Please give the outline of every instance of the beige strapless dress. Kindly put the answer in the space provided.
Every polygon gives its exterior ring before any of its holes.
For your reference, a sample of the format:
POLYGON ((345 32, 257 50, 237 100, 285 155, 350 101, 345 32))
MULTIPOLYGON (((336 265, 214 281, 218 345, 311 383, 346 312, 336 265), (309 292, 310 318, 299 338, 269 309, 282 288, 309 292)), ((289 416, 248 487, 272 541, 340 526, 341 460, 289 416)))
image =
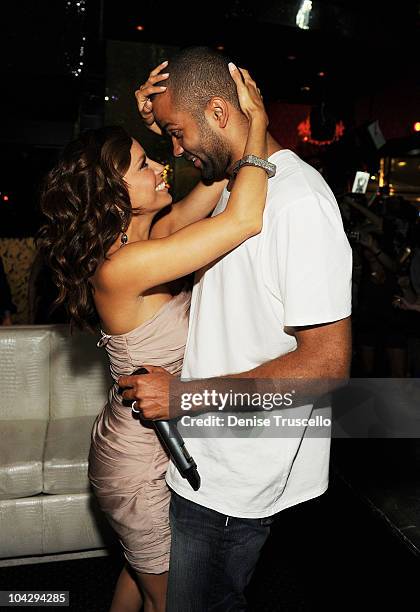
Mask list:
MULTIPOLYGON (((122 405, 121 397, 118 393, 118 387, 115 383, 110 390, 108 402, 95 420, 92 431, 88 470, 88 476, 99 505, 116 533, 123 548, 124 556, 136 572, 157 574, 168 571, 170 546, 169 506, 170 493, 165 480, 168 458, 159 441, 154 430, 132 416, 131 408, 122 405)), ((180 374, 187 336, 190 295, 188 291, 182 291, 161 308, 153 318, 129 332, 121 335, 103 335, 97 345, 106 347, 109 358, 112 377, 116 382, 120 375, 127 375, 145 364, 161 366, 173 374, 180 374)))

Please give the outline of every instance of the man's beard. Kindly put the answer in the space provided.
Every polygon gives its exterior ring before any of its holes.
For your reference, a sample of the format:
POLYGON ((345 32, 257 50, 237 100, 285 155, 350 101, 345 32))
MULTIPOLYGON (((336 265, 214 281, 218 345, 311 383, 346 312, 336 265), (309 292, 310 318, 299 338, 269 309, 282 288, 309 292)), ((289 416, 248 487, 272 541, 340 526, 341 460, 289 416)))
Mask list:
POLYGON ((204 158, 199 156, 202 165, 201 172, 202 179, 207 183, 211 183, 215 181, 220 181, 226 178, 226 172, 230 164, 230 152, 226 143, 209 128, 210 127, 204 124, 200 126, 200 143, 204 158))

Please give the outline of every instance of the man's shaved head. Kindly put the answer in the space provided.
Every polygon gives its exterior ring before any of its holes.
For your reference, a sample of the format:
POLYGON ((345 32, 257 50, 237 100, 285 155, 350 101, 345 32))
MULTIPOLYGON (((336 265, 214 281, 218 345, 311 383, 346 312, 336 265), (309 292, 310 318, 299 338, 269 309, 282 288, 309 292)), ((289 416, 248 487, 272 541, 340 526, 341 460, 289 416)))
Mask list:
POLYGON ((172 101, 176 109, 191 113, 197 121, 202 122, 206 105, 213 96, 221 96, 240 112, 240 107, 236 87, 228 68, 228 59, 212 49, 205 47, 191 47, 181 51, 170 60, 168 68, 169 78, 164 82, 171 94, 172 101))

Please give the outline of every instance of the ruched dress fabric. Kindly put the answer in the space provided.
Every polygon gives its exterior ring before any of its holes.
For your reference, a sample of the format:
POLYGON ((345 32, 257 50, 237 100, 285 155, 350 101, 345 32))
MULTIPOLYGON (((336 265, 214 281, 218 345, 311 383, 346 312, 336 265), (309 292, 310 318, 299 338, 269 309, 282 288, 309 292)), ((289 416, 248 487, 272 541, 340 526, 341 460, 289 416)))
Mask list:
POLYGON ((92 430, 88 469, 88 476, 99 505, 116 533, 123 548, 124 556, 136 572, 157 574, 168 571, 170 546, 169 506, 170 493, 165 480, 168 458, 153 428, 133 417, 131 408, 123 405, 116 381, 120 375, 128 375, 141 366, 149 364, 163 367, 172 374, 180 374, 187 336, 190 295, 189 291, 182 291, 158 310, 154 317, 127 333, 119 335, 103 335, 97 346, 105 346, 109 357, 111 373, 115 383, 110 390, 108 402, 96 418, 92 430))

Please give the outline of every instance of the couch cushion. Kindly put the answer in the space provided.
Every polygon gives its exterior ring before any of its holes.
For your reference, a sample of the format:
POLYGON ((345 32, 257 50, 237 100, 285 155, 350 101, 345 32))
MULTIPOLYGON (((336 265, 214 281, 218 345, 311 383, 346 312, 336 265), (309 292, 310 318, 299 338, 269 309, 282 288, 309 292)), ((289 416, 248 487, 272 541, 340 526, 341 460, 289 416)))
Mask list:
POLYGON ((0 548, 0 558, 7 558, 21 556, 49 554, 99 548, 116 543, 116 537, 98 507, 95 499, 88 493, 71 495, 44 495, 23 499, 0 501, 0 523, 1 527, 0 548))
POLYGON ((89 482, 87 476, 87 465, 90 443, 90 436, 95 415, 87 415, 69 418, 50 420, 48 427, 44 458, 44 476, 43 491, 50 494, 81 493, 89 490, 89 482))
POLYGON ((74 550, 85 550, 103 547, 116 541, 116 536, 98 506, 96 501, 91 493, 81 493, 83 494, 43 496, 43 518, 44 522, 43 537, 43 553, 49 553, 64 552, 74 550))
POLYGON ((50 349, 50 327, 21 326, 0 327, 0 390, 0 420, 7 419, 14 421, 20 419, 48 419, 49 415, 50 384, 49 377, 50 349))
POLYGON ((103 348, 98 348, 96 344, 99 337, 91 334, 78 332, 70 335, 68 326, 55 326, 51 336, 51 355, 50 374, 51 380, 50 403, 50 419, 59 419, 90 414, 95 415, 101 410, 107 398, 111 380, 106 352, 103 348))
POLYGON ((47 424, 47 420, 2 420, 0 424, 0 499, 11 499, 31 496, 41 493, 43 484, 42 465, 47 424))
POLYGON ((5 558, 26 555, 35 555, 42 554, 43 550, 43 518, 42 495, 39 496, 22 499, 0 501, 0 523, 1 527, 0 550, 0 558, 5 558))

